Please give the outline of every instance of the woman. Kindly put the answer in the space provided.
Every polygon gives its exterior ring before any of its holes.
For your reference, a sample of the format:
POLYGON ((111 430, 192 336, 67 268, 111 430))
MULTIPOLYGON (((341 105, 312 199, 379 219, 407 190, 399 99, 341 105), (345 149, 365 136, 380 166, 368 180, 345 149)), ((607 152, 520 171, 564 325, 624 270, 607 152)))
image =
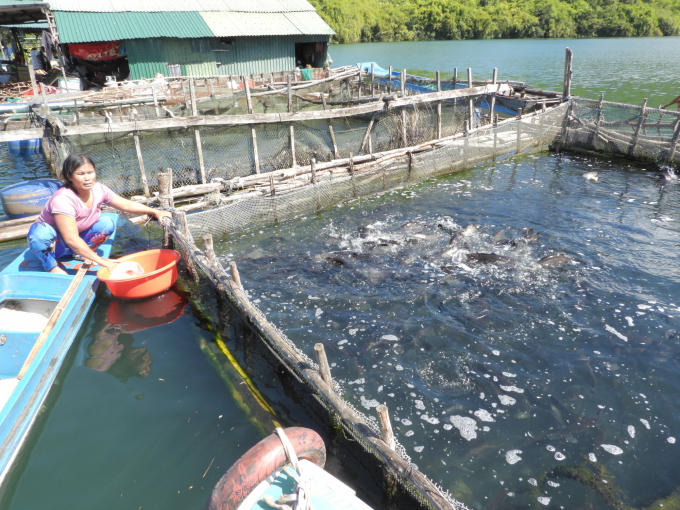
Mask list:
POLYGON ((76 254, 112 271, 114 267, 114 261, 99 256, 94 250, 111 236, 115 229, 115 223, 108 217, 101 217, 101 205, 105 204, 122 211, 137 214, 146 214, 154 216, 158 220, 170 216, 170 212, 158 210, 130 201, 119 196, 106 186, 96 181, 96 171, 94 163, 90 157, 84 154, 74 153, 67 157, 63 164, 62 173, 63 187, 56 191, 47 203, 36 221, 31 227, 28 234, 28 243, 31 250, 41 261, 45 271, 57 274, 67 274, 59 265, 57 259, 66 255, 76 254))

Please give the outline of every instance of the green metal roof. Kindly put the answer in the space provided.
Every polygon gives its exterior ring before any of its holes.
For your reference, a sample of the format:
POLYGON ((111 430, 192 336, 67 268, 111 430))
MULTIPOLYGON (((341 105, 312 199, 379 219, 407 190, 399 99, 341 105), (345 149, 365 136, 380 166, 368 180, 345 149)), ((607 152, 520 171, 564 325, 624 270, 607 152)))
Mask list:
POLYGON ((261 13, 233 12, 77 12, 54 11, 55 19, 62 43, 79 43, 118 40, 170 37, 177 38, 202 38, 281 35, 333 35, 333 31, 316 12, 307 11, 284 13, 273 12, 261 13))
POLYGON ((314 7, 306 0, 194 0, 190 1, 184 0, 47 0, 53 11, 88 12, 225 12, 286 12, 315 11, 314 7))
POLYGON ((55 11, 54 15, 61 43, 76 43, 165 37, 184 38, 216 37, 198 12, 156 12, 152 13, 134 12, 106 13, 74 12, 63 12, 55 11))

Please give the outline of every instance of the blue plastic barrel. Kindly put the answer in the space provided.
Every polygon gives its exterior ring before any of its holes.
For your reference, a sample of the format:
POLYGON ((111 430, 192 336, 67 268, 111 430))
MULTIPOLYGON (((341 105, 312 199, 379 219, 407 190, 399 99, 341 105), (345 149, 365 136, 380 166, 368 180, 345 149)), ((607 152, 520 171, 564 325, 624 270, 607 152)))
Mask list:
POLYGON ((37 179, 35 180, 19 182, 0 190, 0 199, 3 208, 6 215, 12 218, 21 218, 41 213, 44 206, 55 191, 61 187, 60 181, 53 179, 37 179))
POLYGON ((33 139, 17 141, 10 141, 6 143, 8 143, 9 153, 13 155, 23 155, 32 154, 40 152, 42 144, 42 139, 38 138, 37 139, 33 139))

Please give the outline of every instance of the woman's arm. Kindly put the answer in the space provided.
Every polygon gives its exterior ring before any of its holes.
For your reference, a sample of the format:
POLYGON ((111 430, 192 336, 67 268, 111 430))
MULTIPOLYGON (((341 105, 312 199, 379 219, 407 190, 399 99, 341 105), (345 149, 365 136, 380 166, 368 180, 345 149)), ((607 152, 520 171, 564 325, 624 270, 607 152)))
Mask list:
POLYGON ((74 218, 60 214, 54 214, 57 229, 63 240, 71 249, 75 253, 86 259, 90 260, 103 267, 107 267, 111 273, 114 267, 114 262, 109 259, 103 258, 96 254, 79 235, 76 222, 74 218))
POLYGON ((170 217, 171 213, 169 212, 151 208, 145 205, 131 201, 116 195, 114 199, 108 204, 116 209, 133 214, 145 214, 153 216, 159 221, 163 217, 170 217))

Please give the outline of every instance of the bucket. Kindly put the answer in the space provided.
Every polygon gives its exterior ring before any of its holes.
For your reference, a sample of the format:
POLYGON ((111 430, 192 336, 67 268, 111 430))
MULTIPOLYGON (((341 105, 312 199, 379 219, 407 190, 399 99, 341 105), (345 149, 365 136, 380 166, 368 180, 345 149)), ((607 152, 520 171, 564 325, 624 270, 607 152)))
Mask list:
POLYGON ((181 256, 176 250, 156 249, 133 254, 120 258, 116 262, 130 261, 139 263, 144 270, 144 274, 126 279, 114 280, 109 279, 110 274, 107 268, 103 267, 98 270, 97 275, 100 281, 104 281, 111 292, 115 297, 126 299, 140 299, 156 295, 165 291, 175 284, 177 277, 177 263, 181 256))

